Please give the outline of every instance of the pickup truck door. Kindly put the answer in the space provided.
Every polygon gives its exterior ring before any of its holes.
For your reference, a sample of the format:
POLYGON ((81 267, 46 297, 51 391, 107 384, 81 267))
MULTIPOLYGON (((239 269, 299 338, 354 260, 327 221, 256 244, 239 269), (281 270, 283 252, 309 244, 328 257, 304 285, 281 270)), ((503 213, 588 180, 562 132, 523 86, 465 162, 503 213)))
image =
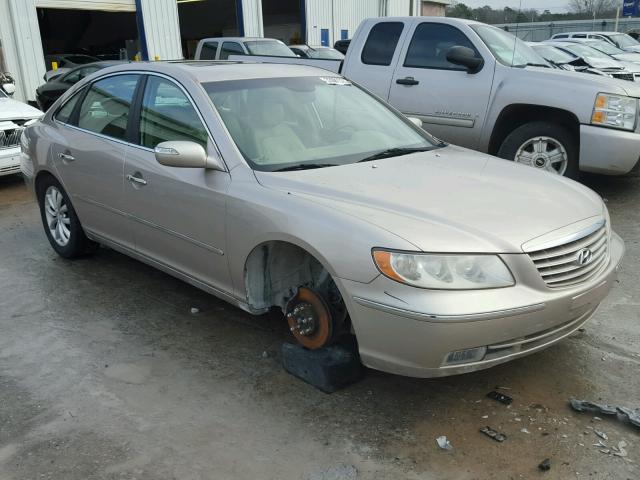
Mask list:
POLYGON ((438 137, 452 143, 474 149, 478 147, 493 83, 495 64, 493 57, 484 56, 485 64, 479 72, 470 75, 463 67, 449 63, 446 59, 447 50, 454 46, 463 46, 473 49, 480 56, 475 46, 463 31, 451 24, 425 21, 416 21, 409 32, 410 40, 404 42, 397 67, 392 77, 389 99, 390 103, 407 115, 418 117, 423 121, 423 128, 438 137))

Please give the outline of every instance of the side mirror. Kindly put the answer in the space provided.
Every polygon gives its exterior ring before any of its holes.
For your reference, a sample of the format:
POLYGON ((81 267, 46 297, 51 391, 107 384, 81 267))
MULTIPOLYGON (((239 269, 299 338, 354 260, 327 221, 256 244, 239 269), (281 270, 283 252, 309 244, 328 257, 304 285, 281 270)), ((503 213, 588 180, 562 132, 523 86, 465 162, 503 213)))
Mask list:
POLYGON ((224 165, 221 159, 216 156, 209 156, 201 144, 191 141, 166 141, 158 144, 154 151, 156 159, 160 164, 167 166, 181 168, 202 168, 225 171, 224 165))
POLYGON ((6 84, 2 84, 2 88, 5 93, 10 96, 11 96, 15 93, 16 89, 14 84, 12 83, 4 83, 6 84))
POLYGON ((415 125, 420 128, 422 128, 423 124, 422 120, 419 118, 411 116, 408 116, 407 119, 413 123, 415 125))
POLYGON ((448 49, 446 57, 447 61, 453 64, 462 66, 466 68, 468 73, 473 74, 481 70, 481 69, 484 64, 484 60, 476 55, 475 51, 470 48, 461 46, 455 46, 448 49))

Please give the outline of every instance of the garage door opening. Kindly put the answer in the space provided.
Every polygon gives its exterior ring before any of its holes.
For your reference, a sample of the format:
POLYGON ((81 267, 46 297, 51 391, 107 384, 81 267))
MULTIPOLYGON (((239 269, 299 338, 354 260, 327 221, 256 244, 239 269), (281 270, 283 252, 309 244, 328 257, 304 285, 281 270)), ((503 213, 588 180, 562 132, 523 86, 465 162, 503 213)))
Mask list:
POLYGON ((263 1, 262 5, 264 36, 270 38, 276 38, 288 44, 299 44, 304 42, 303 27, 303 15, 300 0, 281 0, 277 1, 263 1))
POLYGON ((238 13, 236 0, 200 0, 196 1, 184 0, 177 0, 183 54, 185 58, 193 59, 198 41, 204 38, 226 36, 240 36, 238 25, 238 13))
POLYGON ((75 61, 87 63, 88 58, 82 56, 86 55, 99 60, 133 59, 139 51, 138 35, 135 12, 113 12, 84 10, 37 8, 39 26, 47 70, 52 68, 51 62, 56 61, 61 68, 73 66, 74 60, 70 54, 75 54, 75 61))

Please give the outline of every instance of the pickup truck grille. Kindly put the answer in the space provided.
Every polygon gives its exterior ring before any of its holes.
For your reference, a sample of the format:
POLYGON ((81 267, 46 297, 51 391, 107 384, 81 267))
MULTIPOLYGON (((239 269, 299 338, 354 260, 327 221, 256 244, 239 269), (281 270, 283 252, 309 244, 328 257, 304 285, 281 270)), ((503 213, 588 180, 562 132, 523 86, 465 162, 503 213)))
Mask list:
POLYGON ((22 133, 24 129, 23 127, 11 127, 7 129, 0 129, 0 149, 5 149, 18 147, 20 143, 20 138, 22 133))
POLYGON ((635 79, 634 74, 630 73, 613 73, 612 76, 617 79, 625 80, 630 81, 634 81, 635 79))
POLYGON ((584 237, 565 244, 547 249, 530 252, 529 255, 548 287, 557 288, 572 286, 585 282, 600 272, 607 263, 609 256, 609 238, 607 225, 603 224, 600 228, 584 237))

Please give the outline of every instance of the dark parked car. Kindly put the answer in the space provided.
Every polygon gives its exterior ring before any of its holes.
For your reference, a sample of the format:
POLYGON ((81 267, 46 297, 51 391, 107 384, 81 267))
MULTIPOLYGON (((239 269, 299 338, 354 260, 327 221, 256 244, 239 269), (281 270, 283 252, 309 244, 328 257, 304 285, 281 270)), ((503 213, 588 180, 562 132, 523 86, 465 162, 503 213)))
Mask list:
POLYGON ((337 50, 342 53, 346 55, 346 53, 351 41, 350 39, 346 40, 339 40, 335 42, 334 47, 337 50))
POLYGON ((312 47, 307 45, 289 45, 289 48, 297 55, 302 58, 328 59, 329 60, 344 60, 344 54, 330 47, 320 46, 316 46, 312 47))
POLYGON ((50 80, 36 89, 36 100, 39 107, 42 111, 46 111, 58 98, 72 86, 87 76, 101 69, 118 64, 118 61, 102 61, 75 67, 61 75, 50 80))

